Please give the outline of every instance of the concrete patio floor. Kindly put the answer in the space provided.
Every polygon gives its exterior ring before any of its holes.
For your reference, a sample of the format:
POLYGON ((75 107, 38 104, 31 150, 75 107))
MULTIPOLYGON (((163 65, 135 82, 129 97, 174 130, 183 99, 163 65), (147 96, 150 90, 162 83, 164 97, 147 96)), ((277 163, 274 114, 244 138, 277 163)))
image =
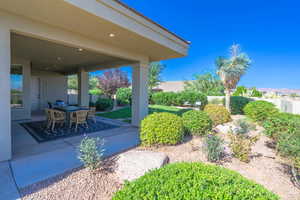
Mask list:
MULTIPOLYGON (((10 161, 0 163, 0 199, 7 200, 11 200, 18 199, 20 196, 18 190, 25 187, 63 173, 69 170, 82 166, 82 163, 77 159, 78 146, 83 138, 84 136, 78 136, 42 143, 37 143, 23 127, 19 125, 19 122, 12 122, 13 142, 13 159, 10 161)), ((120 127, 88 134, 89 137, 98 137, 103 138, 105 142, 104 145, 105 151, 104 156, 107 157, 117 154, 129 149, 133 148, 139 144, 139 137, 138 128, 122 122, 98 117, 97 120, 105 121, 105 122, 120 126, 120 127)), ((40 119, 39 117, 34 120, 40 119)))

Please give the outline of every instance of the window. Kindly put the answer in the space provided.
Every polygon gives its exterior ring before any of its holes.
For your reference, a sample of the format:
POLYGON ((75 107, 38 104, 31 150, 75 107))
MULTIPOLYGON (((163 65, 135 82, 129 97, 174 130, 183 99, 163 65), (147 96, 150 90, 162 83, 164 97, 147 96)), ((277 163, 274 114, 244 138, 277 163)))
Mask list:
POLYGON ((23 106, 23 67, 20 65, 12 65, 11 68, 11 107, 14 108, 22 108, 23 106))

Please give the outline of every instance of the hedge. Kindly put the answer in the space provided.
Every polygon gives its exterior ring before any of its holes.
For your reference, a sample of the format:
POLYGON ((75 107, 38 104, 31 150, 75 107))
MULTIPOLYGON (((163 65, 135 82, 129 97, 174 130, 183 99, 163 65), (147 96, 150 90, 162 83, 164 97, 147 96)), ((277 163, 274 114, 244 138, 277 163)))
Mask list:
POLYGON ((244 113, 243 108, 244 110, 244 107, 250 102, 254 100, 251 99, 246 97, 238 96, 232 96, 230 102, 231 114, 236 115, 243 115, 244 113))
POLYGON ((123 188, 116 193, 112 199, 115 200, 195 200, 197 199, 202 200, 258 200, 278 200, 279 197, 266 189, 262 186, 252 181, 245 178, 236 172, 217 166, 200 163, 177 163, 175 164, 170 164, 162 168, 154 170, 132 182, 127 182, 123 188))
POLYGON ((105 111, 113 108, 113 100, 111 99, 100 98, 96 101, 95 106, 97 111, 105 111))

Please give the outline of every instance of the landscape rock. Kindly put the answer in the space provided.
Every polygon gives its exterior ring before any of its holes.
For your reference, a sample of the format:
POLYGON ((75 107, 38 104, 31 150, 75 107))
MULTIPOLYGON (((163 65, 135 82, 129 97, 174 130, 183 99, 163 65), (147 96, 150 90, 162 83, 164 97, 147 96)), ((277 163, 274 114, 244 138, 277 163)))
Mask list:
POLYGON ((132 150, 134 151, 129 151, 120 155, 118 159, 116 165, 117 163, 116 173, 120 181, 120 182, 124 182, 126 180, 131 181, 136 179, 143 175, 147 172, 154 169, 159 168, 163 166, 168 163, 168 157, 165 153, 148 151, 144 151, 132 150))

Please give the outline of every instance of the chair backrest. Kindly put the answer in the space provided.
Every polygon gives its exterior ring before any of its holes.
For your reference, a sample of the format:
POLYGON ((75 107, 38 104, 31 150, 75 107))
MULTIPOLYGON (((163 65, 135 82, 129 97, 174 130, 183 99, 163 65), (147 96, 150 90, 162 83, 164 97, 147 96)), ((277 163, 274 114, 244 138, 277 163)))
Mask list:
POLYGON ((65 117, 65 113, 61 111, 53 109, 51 109, 51 115, 52 119, 57 120, 63 120, 65 117))
POLYGON ((51 109, 53 108, 53 106, 51 102, 48 102, 48 108, 51 109))
POLYGON ((96 107, 90 107, 89 110, 88 114, 92 116, 94 116, 96 113, 96 107))
POLYGON ((76 116, 76 120, 78 123, 82 123, 86 122, 88 113, 90 111, 86 110, 79 110, 81 111, 77 111, 75 112, 76 116))
POLYGON ((50 109, 46 108, 45 111, 46 116, 47 120, 53 119, 52 118, 51 110, 53 109, 50 109))

